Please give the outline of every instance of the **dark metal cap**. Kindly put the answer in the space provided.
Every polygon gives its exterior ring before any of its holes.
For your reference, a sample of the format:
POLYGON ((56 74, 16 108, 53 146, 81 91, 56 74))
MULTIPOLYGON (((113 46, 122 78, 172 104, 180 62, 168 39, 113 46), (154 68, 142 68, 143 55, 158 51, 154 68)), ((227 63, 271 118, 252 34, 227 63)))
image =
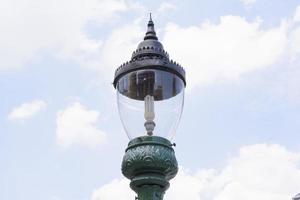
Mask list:
POLYGON ((132 57, 130 61, 122 64, 121 66, 116 69, 113 84, 115 88, 119 79, 126 74, 134 71, 146 69, 153 69, 165 71, 172 73, 178 76, 184 83, 186 86, 185 71, 179 64, 174 61, 169 59, 169 54, 164 50, 163 45, 159 42, 154 28, 154 24, 152 20, 151 13, 150 15, 150 19, 147 26, 148 26, 146 34, 143 41, 138 45, 137 49, 133 52, 132 57))

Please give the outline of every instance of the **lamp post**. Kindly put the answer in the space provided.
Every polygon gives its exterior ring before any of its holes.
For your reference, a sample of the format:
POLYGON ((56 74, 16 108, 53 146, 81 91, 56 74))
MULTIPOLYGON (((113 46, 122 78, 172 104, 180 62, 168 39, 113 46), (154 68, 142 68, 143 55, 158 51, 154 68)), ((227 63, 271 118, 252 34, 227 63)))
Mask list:
POLYGON ((162 200, 165 192, 169 186, 169 180, 175 177, 178 170, 178 166, 174 150, 170 141, 174 135, 180 119, 183 107, 184 99, 184 90, 186 85, 185 72, 183 68, 175 62, 169 59, 168 53, 164 50, 163 46, 158 40, 150 13, 150 18, 147 31, 143 41, 138 46, 137 50, 133 52, 131 60, 123 64, 116 70, 113 84, 117 92, 118 109, 122 123, 130 141, 124 155, 122 165, 122 172, 124 176, 131 180, 130 186, 137 194, 138 200, 162 200))

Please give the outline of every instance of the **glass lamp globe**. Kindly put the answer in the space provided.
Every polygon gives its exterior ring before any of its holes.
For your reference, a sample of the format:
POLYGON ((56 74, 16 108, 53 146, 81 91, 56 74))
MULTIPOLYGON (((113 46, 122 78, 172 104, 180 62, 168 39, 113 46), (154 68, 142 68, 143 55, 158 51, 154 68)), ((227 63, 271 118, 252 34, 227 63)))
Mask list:
POLYGON ((131 60, 123 64, 116 70, 113 84, 116 89, 119 114, 123 125, 130 140, 140 136, 159 136, 171 140, 175 133, 181 117, 184 102, 185 78, 185 71, 179 64, 169 59, 168 53, 164 50, 163 45, 159 42, 154 29, 154 24, 151 18, 148 24, 148 29, 143 41, 139 44, 137 50, 133 52, 131 60))
POLYGON ((184 101, 184 82, 174 74, 169 72, 153 69, 146 69, 131 72, 123 76, 117 83, 117 99, 119 112, 122 123, 127 134, 130 139, 145 135, 152 136, 152 135, 164 137, 168 139, 172 139, 176 131, 182 113, 184 101))

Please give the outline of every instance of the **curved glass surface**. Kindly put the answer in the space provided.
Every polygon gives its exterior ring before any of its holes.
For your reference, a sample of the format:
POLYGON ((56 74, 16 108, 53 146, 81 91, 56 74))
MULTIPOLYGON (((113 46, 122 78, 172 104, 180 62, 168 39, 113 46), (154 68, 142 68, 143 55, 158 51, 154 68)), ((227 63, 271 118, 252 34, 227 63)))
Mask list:
POLYGON ((146 135, 155 135, 171 139, 174 135, 178 126, 182 112, 184 101, 184 84, 182 80, 175 75, 171 73, 159 70, 139 70, 126 74, 118 81, 117 88, 117 95, 118 107, 122 123, 129 138, 132 139, 139 136, 146 135))

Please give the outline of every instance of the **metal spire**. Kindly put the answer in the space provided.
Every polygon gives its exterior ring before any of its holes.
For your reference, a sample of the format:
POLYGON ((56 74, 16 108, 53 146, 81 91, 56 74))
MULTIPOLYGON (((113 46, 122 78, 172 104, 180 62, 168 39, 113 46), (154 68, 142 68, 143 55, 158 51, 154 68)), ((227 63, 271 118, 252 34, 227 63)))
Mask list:
POLYGON ((152 39, 157 40, 159 39, 157 38, 156 33, 154 28, 154 24, 152 20, 152 15, 150 12, 150 18, 148 24, 147 32, 146 33, 146 37, 145 35, 144 40, 152 39))

